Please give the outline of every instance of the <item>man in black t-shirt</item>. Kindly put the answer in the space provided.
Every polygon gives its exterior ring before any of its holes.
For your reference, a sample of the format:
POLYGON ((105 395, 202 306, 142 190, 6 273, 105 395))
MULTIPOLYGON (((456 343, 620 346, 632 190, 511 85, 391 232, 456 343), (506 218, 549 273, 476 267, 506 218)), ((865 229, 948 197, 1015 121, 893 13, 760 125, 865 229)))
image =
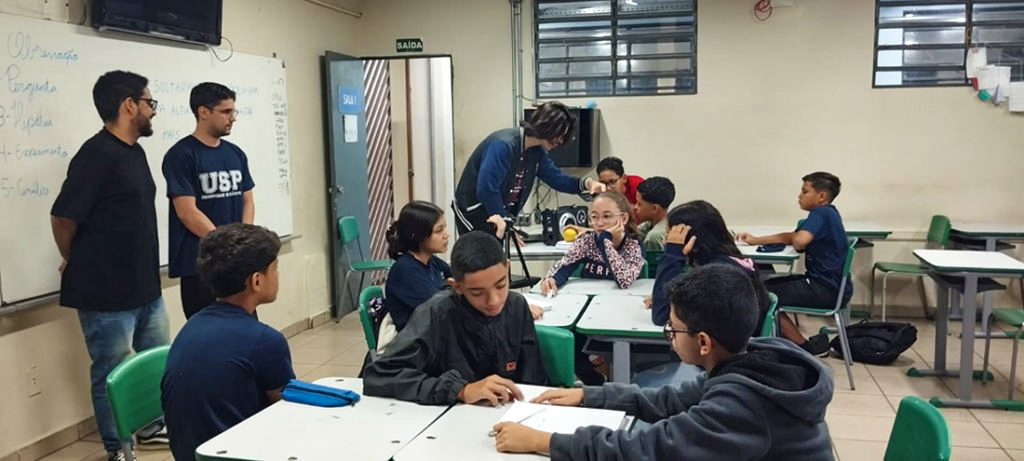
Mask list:
POLYGON ((253 183, 245 153, 236 145, 221 138, 230 135, 235 118, 235 93, 224 85, 206 81, 194 87, 190 95, 190 107, 196 119, 196 126, 194 132, 180 140, 168 150, 163 160, 162 171, 167 183, 167 195, 170 201, 169 214, 169 277, 181 277, 180 290, 185 317, 188 318, 215 300, 209 287, 199 281, 196 266, 199 238, 221 225, 238 222, 252 224, 254 219, 253 183))
POLYGON ((133 352, 169 343, 168 322, 161 295, 155 204, 156 190, 144 150, 137 142, 138 138, 153 135, 151 123, 157 104, 149 92, 146 78, 129 72, 113 71, 100 76, 93 88, 93 100, 105 127, 84 143, 71 161, 60 192, 51 210, 52 233, 63 260, 58 269, 61 273, 60 304, 77 310, 92 364, 90 370, 92 400, 98 428, 110 460, 124 459, 105 388, 106 375, 133 352))

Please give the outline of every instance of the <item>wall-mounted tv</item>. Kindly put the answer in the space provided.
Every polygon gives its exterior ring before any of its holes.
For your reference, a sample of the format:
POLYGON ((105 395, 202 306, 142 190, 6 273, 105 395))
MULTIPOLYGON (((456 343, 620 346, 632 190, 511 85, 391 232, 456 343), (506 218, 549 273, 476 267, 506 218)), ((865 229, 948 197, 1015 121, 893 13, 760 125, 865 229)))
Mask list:
POLYGON ((221 41, 222 0, 92 0, 91 18, 93 27, 103 30, 116 30, 187 42, 220 45, 221 41))

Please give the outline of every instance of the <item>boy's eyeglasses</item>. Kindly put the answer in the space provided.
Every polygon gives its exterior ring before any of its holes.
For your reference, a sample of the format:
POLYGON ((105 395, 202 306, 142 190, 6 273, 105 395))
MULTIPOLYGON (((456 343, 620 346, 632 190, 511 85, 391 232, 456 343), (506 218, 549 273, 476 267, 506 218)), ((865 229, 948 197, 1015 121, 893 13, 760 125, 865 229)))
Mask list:
POLYGON ((608 187, 612 187, 618 182, 621 180, 621 176, 614 179, 607 180, 603 181, 599 181, 608 187))
POLYGON ((675 334, 680 333, 693 335, 698 333, 699 331, 676 329, 671 328, 670 323, 666 323, 663 329, 663 333, 666 341, 671 343, 674 339, 675 334))

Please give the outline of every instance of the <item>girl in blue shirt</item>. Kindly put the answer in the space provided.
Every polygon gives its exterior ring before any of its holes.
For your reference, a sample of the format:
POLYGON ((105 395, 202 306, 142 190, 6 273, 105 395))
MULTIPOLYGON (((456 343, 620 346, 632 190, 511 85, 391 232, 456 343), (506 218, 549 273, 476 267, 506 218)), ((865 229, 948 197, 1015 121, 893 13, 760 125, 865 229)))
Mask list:
POLYGON ((423 201, 412 201, 403 207, 398 218, 389 228, 386 235, 389 256, 396 261, 388 272, 385 288, 385 307, 399 332, 403 329, 415 308, 447 286, 447 279, 452 276, 449 264, 435 255, 447 251, 449 236, 443 211, 434 204, 423 201))

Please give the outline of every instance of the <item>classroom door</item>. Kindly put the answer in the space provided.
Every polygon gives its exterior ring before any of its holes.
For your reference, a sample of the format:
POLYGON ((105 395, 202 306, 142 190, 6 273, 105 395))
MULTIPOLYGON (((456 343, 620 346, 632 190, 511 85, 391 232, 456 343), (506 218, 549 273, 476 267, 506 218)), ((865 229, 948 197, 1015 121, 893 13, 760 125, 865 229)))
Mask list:
POLYGON ((357 275, 350 277, 348 287, 343 286, 349 257, 354 256, 358 261, 360 253, 366 258, 370 258, 369 243, 369 194, 367 170, 366 122, 363 100, 364 89, 363 61, 357 58, 326 51, 323 59, 326 122, 326 132, 328 144, 328 196, 329 230, 331 234, 331 260, 333 265, 332 302, 331 316, 335 319, 356 308, 360 279, 357 275), (339 218, 350 215, 357 219, 360 236, 359 246, 354 242, 343 248, 338 227, 339 218))

